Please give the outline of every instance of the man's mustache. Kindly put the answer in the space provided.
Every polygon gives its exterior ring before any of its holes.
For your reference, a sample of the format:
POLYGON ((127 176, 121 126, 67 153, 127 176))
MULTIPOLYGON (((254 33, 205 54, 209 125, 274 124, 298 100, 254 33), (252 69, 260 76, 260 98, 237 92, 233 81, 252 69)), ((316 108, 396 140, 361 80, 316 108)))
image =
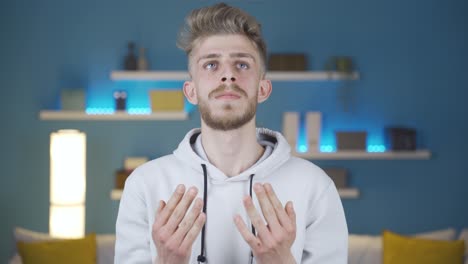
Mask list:
POLYGON ((219 86, 214 90, 209 93, 209 98, 212 98, 224 93, 229 90, 242 95, 243 96, 247 97, 247 93, 243 90, 236 84, 230 84, 229 86, 225 84, 223 84, 219 86))

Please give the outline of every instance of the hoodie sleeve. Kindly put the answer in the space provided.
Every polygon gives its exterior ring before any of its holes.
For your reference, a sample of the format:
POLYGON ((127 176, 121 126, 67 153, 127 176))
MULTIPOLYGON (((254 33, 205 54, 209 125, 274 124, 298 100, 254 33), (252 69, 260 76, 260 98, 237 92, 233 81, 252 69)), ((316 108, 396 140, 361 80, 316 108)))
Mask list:
POLYGON ((140 263, 152 263, 150 248, 150 241, 151 237, 147 214, 147 207, 143 197, 143 189, 139 186, 135 175, 131 175, 126 181, 124 190, 120 202, 116 226, 115 264, 140 263))
POLYGON ((306 238, 301 263, 306 264, 320 264, 324 263, 331 264, 346 264, 348 251, 348 231, 342 203, 335 185, 331 182, 318 199, 313 203, 308 214, 310 217, 307 224, 306 231, 306 238))

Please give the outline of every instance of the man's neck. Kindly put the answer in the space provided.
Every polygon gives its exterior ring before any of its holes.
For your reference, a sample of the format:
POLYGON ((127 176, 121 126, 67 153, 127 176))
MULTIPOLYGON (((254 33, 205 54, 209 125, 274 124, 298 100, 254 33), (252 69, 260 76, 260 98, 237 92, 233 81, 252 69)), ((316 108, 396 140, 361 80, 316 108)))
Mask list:
POLYGON ((253 165, 263 155, 264 149, 257 141, 255 122, 249 122, 242 127, 235 130, 226 131, 214 130, 202 123, 202 132, 201 134, 202 144, 209 161, 229 177, 237 175, 241 173, 253 165))

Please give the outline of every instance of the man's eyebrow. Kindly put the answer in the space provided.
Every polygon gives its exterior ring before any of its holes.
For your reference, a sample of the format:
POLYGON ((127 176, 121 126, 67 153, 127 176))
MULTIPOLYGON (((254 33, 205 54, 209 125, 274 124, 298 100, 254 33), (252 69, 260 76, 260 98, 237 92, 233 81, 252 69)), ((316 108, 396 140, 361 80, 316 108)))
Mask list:
MULTIPOLYGON (((231 53, 228 55, 232 58, 250 58, 255 61, 255 57, 249 53, 239 52, 235 53, 231 53)), ((214 53, 210 53, 202 56, 198 58, 197 63, 202 60, 207 59, 220 58, 221 56, 221 54, 214 53)))
POLYGON ((220 54, 212 53, 210 54, 204 55, 198 58, 197 63, 201 60, 206 59, 218 58, 222 56, 220 54))
POLYGON ((232 58, 250 58, 255 61, 255 57, 249 53, 246 53, 240 52, 238 53, 231 53, 230 56, 232 58))

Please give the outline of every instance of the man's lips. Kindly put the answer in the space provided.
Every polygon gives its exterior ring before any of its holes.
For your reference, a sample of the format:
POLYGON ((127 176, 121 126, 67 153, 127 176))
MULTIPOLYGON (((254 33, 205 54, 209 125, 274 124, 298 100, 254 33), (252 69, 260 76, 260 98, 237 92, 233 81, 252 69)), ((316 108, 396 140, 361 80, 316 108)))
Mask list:
POLYGON ((223 94, 216 95, 215 98, 218 99, 239 99, 241 96, 235 93, 221 93, 223 94))
POLYGON ((224 84, 222 84, 215 89, 213 91, 208 94, 209 98, 217 100, 235 100, 239 99, 243 97, 247 97, 247 95, 238 85, 233 83, 233 84, 228 85, 224 84))

